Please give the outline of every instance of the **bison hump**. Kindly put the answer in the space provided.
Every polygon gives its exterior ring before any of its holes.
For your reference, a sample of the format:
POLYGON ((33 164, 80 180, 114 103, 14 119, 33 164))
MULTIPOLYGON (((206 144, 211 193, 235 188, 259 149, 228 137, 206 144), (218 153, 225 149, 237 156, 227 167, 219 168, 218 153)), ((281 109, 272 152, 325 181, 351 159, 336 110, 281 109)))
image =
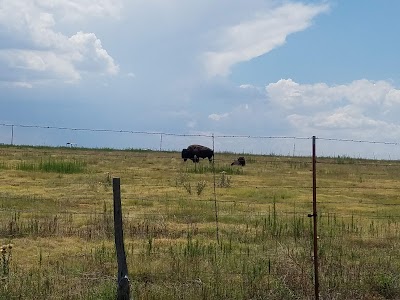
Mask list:
POLYGON ((189 146, 188 146, 187 150, 190 151, 200 151, 211 150, 211 149, 205 146, 196 144, 194 144, 189 146))

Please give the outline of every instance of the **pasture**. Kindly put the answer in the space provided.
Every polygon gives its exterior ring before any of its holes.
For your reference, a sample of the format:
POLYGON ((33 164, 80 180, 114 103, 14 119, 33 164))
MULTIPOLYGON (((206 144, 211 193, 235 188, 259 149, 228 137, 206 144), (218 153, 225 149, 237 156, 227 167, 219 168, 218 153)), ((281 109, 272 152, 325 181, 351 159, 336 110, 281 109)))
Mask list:
MULTIPOLYGON (((0 299, 111 299, 115 297, 117 267, 113 234, 112 177, 120 177, 126 254, 133 299, 313 299, 313 284, 312 219, 306 216, 312 212, 312 171, 311 157, 286 157, 270 155, 246 155, 246 167, 229 165, 240 155, 229 153, 216 153, 214 165, 203 159, 197 164, 182 161, 178 152, 157 151, 68 148, 22 147, 1 145, 0 150, 0 244, 4 245, 0 265, 0 299)), ((400 162, 356 159, 347 157, 317 157, 317 174, 318 229, 320 289, 322 299, 400 299, 400 162)))

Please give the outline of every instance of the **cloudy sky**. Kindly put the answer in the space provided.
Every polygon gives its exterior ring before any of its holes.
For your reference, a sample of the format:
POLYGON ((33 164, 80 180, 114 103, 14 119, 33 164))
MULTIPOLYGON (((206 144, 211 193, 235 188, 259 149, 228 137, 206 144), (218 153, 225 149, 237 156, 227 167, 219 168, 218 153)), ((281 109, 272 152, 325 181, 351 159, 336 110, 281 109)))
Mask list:
MULTIPOLYGON (((69 0, 0 0, 0 143, 11 143, 11 128, 6 124, 174 133, 287 137, 320 137, 321 154, 396 157, 399 145, 391 145, 329 141, 321 139, 348 139, 400 143, 400 43, 398 38, 400 1, 326 0, 281 1, 277 0, 69 0)), ((17 144, 64 145, 69 141, 84 146, 125 148, 129 147, 179 149, 187 144, 200 142, 210 145, 211 138, 166 136, 139 134, 26 128, 15 126, 13 142, 17 144)), ((310 140, 225 138, 215 139, 217 149, 261 153, 304 154, 310 151, 310 140)))

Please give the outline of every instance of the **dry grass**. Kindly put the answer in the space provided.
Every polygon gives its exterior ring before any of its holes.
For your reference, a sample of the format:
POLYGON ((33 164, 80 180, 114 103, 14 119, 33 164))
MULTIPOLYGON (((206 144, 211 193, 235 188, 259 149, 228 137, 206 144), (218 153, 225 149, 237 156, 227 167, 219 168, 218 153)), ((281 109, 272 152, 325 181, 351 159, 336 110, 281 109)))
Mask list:
MULTIPOLYGON (((175 152, 125 151, 56 148, 0 147, 0 244, 13 243, 9 272, 1 277, 0 299, 113 299, 115 291, 116 262, 113 244, 112 177, 120 177, 124 219, 125 241, 133 295, 137 299, 307 299, 313 296, 311 219, 306 216, 312 211, 311 158, 246 155, 246 167, 229 166, 236 154, 217 154, 214 166, 205 160, 196 165, 189 161, 184 163, 175 152), (65 162, 78 161, 85 167, 73 174, 35 169, 20 169, 21 165, 37 165, 41 161, 65 162), (215 198, 217 199, 220 244, 216 243, 215 198)), ((371 161, 346 158, 319 158, 317 166, 321 295, 324 299, 395 299, 400 297, 400 263, 398 252, 400 237, 400 211, 399 198, 400 162, 371 161)))

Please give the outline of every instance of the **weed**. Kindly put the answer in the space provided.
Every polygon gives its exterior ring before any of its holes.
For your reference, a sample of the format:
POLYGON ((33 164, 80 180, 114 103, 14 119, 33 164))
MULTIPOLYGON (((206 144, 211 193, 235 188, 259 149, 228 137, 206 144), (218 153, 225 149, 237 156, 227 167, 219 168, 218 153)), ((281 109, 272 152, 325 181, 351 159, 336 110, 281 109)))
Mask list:
POLYGON ((184 184, 189 181, 189 174, 185 172, 180 172, 175 179, 175 186, 178 187, 184 184))
POLYGON ((7 276, 9 275, 10 267, 10 263, 12 255, 12 251, 13 245, 11 244, 7 244, 9 245, 3 245, 1 248, 1 260, 2 266, 3 276, 7 276))
POLYGON ((113 185, 112 184, 112 180, 110 172, 106 172, 105 184, 109 186, 113 185))
POLYGON ((191 195, 192 193, 191 185, 190 182, 187 182, 183 183, 183 186, 187 192, 191 195))
POLYGON ((400 280, 399 276, 393 275, 389 273, 387 274, 378 274, 371 278, 371 286, 373 290, 377 292, 386 299, 398 299, 399 296, 400 298, 400 285, 399 280, 400 280))
POLYGON ((221 175, 219 179, 218 186, 223 188, 227 188, 231 186, 231 177, 227 176, 225 171, 224 171, 220 173, 221 175))
POLYGON ((206 186, 206 181, 204 180, 197 182, 196 188, 197 192, 197 194, 199 197, 206 186))
POLYGON ((0 162, 0 169, 5 169, 3 170, 8 169, 8 167, 5 162, 1 161, 3 162, 0 162))

